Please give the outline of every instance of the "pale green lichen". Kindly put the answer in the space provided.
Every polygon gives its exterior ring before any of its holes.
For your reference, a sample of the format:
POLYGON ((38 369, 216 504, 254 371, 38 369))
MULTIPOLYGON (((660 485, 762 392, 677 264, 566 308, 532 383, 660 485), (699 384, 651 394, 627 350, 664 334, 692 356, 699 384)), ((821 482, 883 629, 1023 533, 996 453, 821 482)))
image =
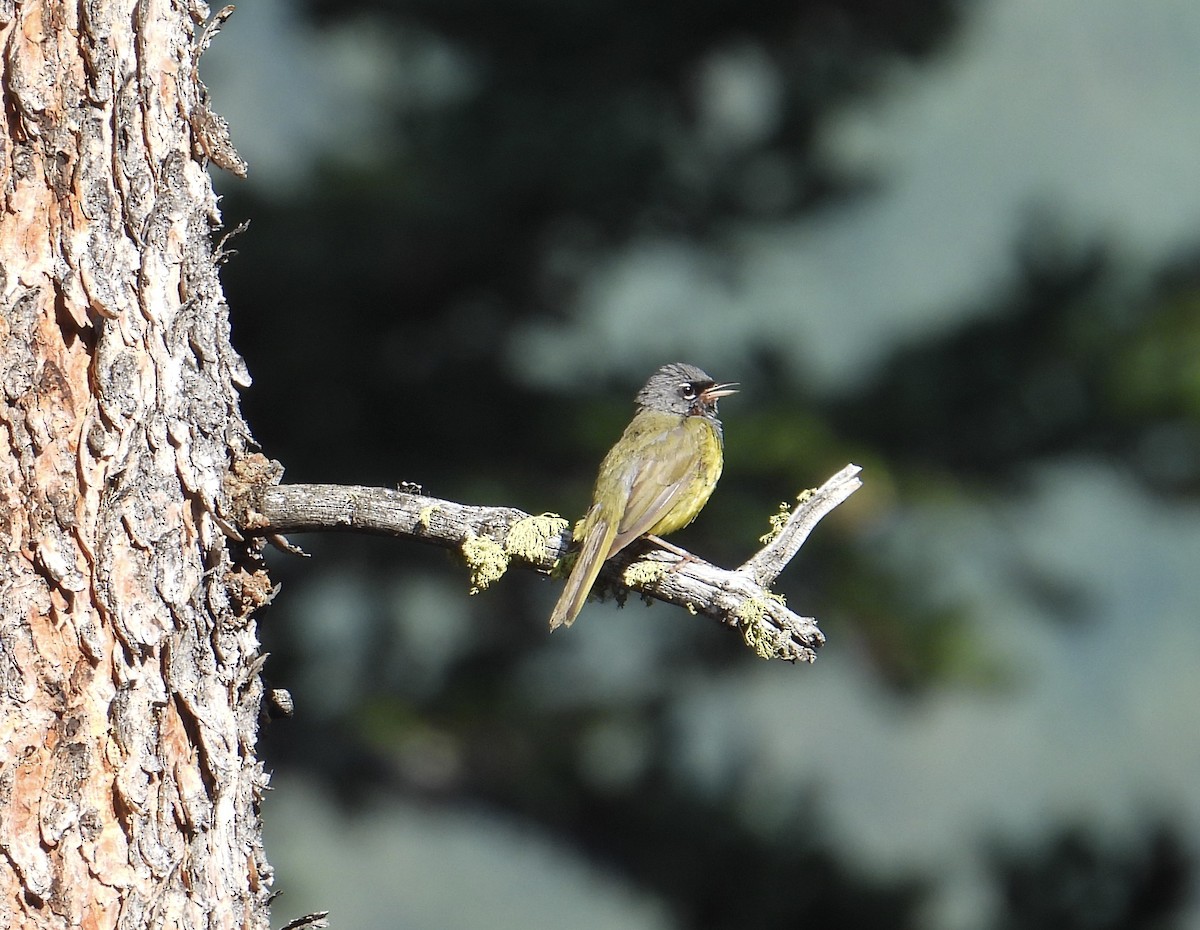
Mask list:
POLYGON ((743 602, 735 612, 744 641, 760 658, 767 659, 786 656, 789 637, 785 631, 774 628, 765 622, 769 614, 768 599, 782 605, 786 603, 783 596, 768 592, 764 598, 750 598, 743 602))
POLYGON ((625 568, 622 574, 622 580, 626 586, 636 589, 644 589, 652 585, 668 573, 668 569, 663 563, 650 560, 641 560, 631 564, 625 568))
POLYGON ((421 509, 418 514, 417 524, 423 531, 428 532, 430 528, 430 521, 434 513, 438 509, 439 505, 435 504, 431 504, 421 509))
MULTIPOLYGON (((786 501, 780 503, 778 511, 769 518, 770 530, 758 538, 764 546, 775 540, 783 531, 793 512, 791 506, 786 501)), ((805 489, 798 493, 796 500, 798 504, 802 504, 811 499, 816 492, 812 489, 805 489)))
POLYGON ((568 524, 567 520, 555 514, 547 513, 537 516, 530 516, 519 521, 512 526, 505 540, 504 551, 509 556, 536 565, 543 559, 548 544, 561 536, 568 524))
POLYGON ((770 529, 766 533, 759 537, 760 544, 767 545, 780 535, 791 514, 790 505, 785 501, 780 503, 778 511, 769 518, 770 529))
POLYGON ((471 573, 471 584, 469 592, 472 595, 479 593, 503 576, 508 566, 508 558, 503 547, 491 539, 472 535, 462 543, 460 551, 471 573))

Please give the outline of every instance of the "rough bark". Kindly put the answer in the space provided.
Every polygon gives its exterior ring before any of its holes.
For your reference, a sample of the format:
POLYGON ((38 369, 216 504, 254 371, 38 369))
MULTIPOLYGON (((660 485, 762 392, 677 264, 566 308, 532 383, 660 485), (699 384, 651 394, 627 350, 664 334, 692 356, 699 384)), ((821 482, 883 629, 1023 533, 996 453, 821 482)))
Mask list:
POLYGON ((224 476, 251 445, 236 393, 249 379, 231 346, 212 237, 220 219, 203 160, 223 142, 193 67, 206 11, 201 4, 146 0, 0 2, 0 80, 5 120, 0 136, 0 731, 0 925, 35 927, 265 927, 270 872, 262 854, 257 809, 266 778, 254 754, 260 693, 258 640, 251 612, 268 589, 254 552, 231 547, 221 530, 224 476))

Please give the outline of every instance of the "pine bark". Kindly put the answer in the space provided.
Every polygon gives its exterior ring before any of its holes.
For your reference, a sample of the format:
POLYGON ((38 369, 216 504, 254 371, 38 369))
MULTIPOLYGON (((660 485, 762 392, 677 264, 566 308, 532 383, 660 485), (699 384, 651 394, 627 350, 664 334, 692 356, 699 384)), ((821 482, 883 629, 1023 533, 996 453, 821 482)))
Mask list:
POLYGON ((228 314, 217 274, 222 255, 212 241, 220 219, 203 156, 213 154, 203 128, 214 120, 194 70, 206 8, 178 0, 0 0, 0 83, 5 115, 0 137, 0 667, 0 927, 266 927, 270 872, 262 853, 258 805, 267 779, 255 754, 260 695, 260 653, 252 610, 267 598, 268 584, 256 555, 222 533, 226 481, 253 449, 236 393, 249 379, 229 340, 228 314))

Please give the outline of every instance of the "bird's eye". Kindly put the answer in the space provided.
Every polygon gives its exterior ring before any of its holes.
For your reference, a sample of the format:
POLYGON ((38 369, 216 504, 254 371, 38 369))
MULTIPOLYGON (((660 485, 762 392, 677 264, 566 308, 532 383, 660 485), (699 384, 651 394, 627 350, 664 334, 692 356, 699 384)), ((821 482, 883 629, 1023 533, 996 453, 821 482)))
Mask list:
POLYGON ((689 383, 683 383, 680 387, 680 393, 682 398, 686 400, 694 400, 697 396, 697 392, 694 386, 689 383))

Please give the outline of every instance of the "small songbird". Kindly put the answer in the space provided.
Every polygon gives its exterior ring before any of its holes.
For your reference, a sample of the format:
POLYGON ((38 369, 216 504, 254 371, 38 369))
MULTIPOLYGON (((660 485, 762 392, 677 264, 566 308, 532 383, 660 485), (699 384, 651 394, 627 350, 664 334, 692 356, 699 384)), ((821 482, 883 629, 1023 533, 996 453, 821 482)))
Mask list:
POLYGON ((629 425, 601 463, 590 508, 575 529, 574 540, 581 545, 578 557, 550 619, 550 629, 573 623, 605 561, 643 535, 665 535, 688 525, 706 504, 720 476, 723 462, 722 426, 717 417, 717 400, 734 393, 734 383, 717 383, 700 368, 676 362, 659 368, 636 396, 637 411, 629 425))

